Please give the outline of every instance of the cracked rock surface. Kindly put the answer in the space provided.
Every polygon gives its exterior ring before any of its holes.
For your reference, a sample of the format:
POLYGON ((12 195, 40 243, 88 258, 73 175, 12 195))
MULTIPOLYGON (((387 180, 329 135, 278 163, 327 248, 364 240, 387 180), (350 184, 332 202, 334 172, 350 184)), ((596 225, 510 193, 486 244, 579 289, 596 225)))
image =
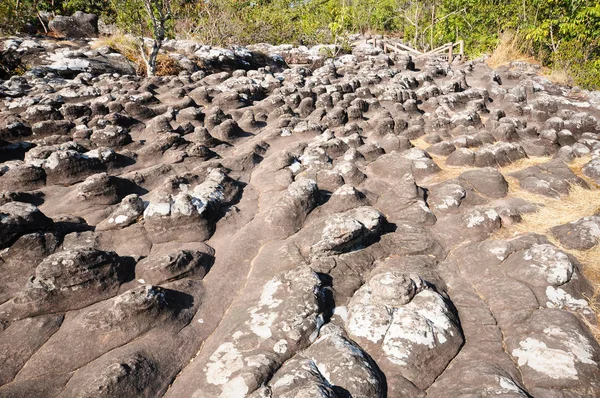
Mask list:
POLYGON ((494 71, 482 62, 447 61, 435 57, 414 59, 408 54, 387 54, 363 42, 344 56, 326 60, 316 48, 258 45, 248 48, 219 49, 183 41, 166 41, 165 51, 177 55, 183 71, 177 76, 144 78, 133 76, 129 62, 105 49, 92 50, 85 38, 69 44, 38 38, 10 38, 0 41, 0 50, 15 52, 34 69, 0 83, 0 397, 115 397, 274 398, 493 397, 592 398, 600 396, 600 346, 594 336, 598 304, 585 262, 574 254, 594 253, 600 241, 600 193, 595 211, 555 225, 545 235, 530 233, 507 237, 499 234, 539 208, 544 200, 566 200, 574 188, 597 191, 600 178, 600 95, 553 85, 520 62, 494 71), (538 202, 513 195, 518 190, 538 202))

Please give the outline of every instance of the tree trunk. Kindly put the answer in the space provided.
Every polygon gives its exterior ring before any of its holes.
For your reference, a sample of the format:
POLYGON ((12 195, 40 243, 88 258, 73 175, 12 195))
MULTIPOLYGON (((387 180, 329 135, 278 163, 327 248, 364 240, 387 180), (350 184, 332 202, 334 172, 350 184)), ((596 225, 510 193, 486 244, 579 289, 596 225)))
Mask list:
POLYGON ((148 58, 147 67, 147 76, 155 76, 157 67, 157 57, 159 53, 160 47, 162 46, 162 42, 157 41, 159 40, 154 40, 152 50, 148 58))

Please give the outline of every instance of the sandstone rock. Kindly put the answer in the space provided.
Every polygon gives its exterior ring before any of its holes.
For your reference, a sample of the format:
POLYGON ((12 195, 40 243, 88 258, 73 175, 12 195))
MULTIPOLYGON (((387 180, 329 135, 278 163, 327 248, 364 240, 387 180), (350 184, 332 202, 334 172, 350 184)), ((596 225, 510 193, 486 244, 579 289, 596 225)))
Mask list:
POLYGON ((58 252, 48 257, 37 266, 34 274, 27 283, 23 290, 9 302, 0 305, 0 313, 4 319, 16 320, 42 314, 61 312, 81 308, 116 294, 121 283, 125 281, 128 276, 129 268, 126 262, 113 253, 88 248, 58 252))
POLYGON ((113 211, 110 216, 101 222, 96 227, 97 231, 117 229, 125 228, 136 222, 142 215, 144 211, 144 204, 142 199, 136 194, 132 194, 123 198, 120 203, 118 208, 113 211))
POLYGON ((346 327, 350 335, 366 347, 382 369, 395 378, 388 377, 388 393, 402 392, 402 379, 408 380, 418 388, 423 390, 429 387, 458 351, 463 341, 458 319, 444 297, 427 286, 426 282, 417 277, 413 278, 399 273, 386 272, 374 276, 356 292, 349 305, 349 312, 346 327))
POLYGON ((62 16, 57 16, 52 19, 48 25, 50 30, 60 36, 75 38, 85 38, 96 37, 98 34, 98 17, 93 14, 86 14, 80 11, 78 11, 70 17, 62 16))
POLYGON ((140 261, 136 267, 136 278, 155 285, 193 275, 197 278, 201 279, 208 271, 214 260, 214 250, 207 247, 205 251, 193 250, 183 250, 163 255, 152 255, 140 261))
POLYGON ((0 206, 0 222, 2 226, 2 230, 0 233, 0 248, 5 248, 11 245, 19 237, 27 233, 46 228, 52 225, 52 220, 47 217, 35 206, 29 203, 17 202, 10 202, 0 206))
POLYGON ((552 234, 556 237, 563 246, 570 249, 583 250, 589 249, 595 246, 599 243, 600 235, 600 216, 594 215, 595 216, 585 217, 573 222, 553 227, 551 230, 552 234))
POLYGON ((488 197, 496 199, 504 197, 508 192, 508 184, 503 175, 495 169, 491 168, 483 168, 485 169, 466 171, 459 176, 459 180, 464 181, 464 183, 476 190, 478 192, 488 197))
POLYGON ((232 202, 238 194, 238 187, 233 180, 220 170, 215 169, 208 176, 205 181, 188 191, 187 188, 175 195, 168 193, 159 194, 155 200, 151 201, 144 211, 144 226, 152 240, 158 243, 175 239, 181 241, 202 241, 210 237, 214 228, 214 222, 219 216, 221 208, 232 202))

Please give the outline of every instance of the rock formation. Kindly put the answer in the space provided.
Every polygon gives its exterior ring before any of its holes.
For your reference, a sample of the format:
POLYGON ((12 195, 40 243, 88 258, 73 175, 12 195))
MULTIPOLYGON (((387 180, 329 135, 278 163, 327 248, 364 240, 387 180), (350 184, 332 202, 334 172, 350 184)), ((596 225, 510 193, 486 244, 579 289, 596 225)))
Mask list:
MULTIPOLYGON (((450 63, 439 57, 412 58, 409 54, 391 54, 362 43, 349 54, 326 60, 317 50, 303 47, 258 45, 250 48, 218 49, 182 41, 166 41, 164 50, 176 57, 183 71, 177 76, 138 78, 127 60, 105 48, 91 49, 86 39, 70 46, 47 39, 7 38, 0 43, 2 51, 13 51, 32 66, 30 72, 0 82, 0 397, 196 397, 200 398, 383 397, 600 397, 600 347, 593 334, 598 304, 586 265, 571 250, 587 253, 600 243, 600 194, 595 211, 558 223, 544 235, 528 233, 508 237, 500 234, 551 200, 566 200, 575 188, 596 191, 600 176, 600 95, 557 86, 518 63, 493 71, 480 61, 450 63)), ((54 22, 53 29, 80 29, 67 19, 54 22)))

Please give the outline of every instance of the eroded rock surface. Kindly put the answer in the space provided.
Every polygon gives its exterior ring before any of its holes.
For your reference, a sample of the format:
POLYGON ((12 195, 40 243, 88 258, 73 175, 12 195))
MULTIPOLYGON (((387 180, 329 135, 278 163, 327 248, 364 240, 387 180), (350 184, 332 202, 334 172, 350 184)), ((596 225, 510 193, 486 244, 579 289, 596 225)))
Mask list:
MULTIPOLYGON (((129 397, 262 398, 505 397, 594 398, 600 396, 600 348, 593 335, 598 307, 586 258, 593 257, 600 241, 599 203, 586 203, 591 214, 561 214, 544 235, 503 233, 549 201, 576 201, 572 187, 598 192, 600 176, 600 97, 594 93, 557 86, 518 63, 492 71, 485 63, 387 53, 362 41, 351 53, 326 60, 321 48, 260 45, 220 49, 188 41, 166 40, 164 50, 182 68, 178 76, 139 78, 128 60, 106 48, 92 49, 87 38, 70 43, 36 38, 5 38, 0 43, 0 51, 11 51, 31 69, 0 84, 0 397, 129 397)), ((84 15, 55 19, 53 29, 66 34, 92 35, 95 21, 84 15)))

